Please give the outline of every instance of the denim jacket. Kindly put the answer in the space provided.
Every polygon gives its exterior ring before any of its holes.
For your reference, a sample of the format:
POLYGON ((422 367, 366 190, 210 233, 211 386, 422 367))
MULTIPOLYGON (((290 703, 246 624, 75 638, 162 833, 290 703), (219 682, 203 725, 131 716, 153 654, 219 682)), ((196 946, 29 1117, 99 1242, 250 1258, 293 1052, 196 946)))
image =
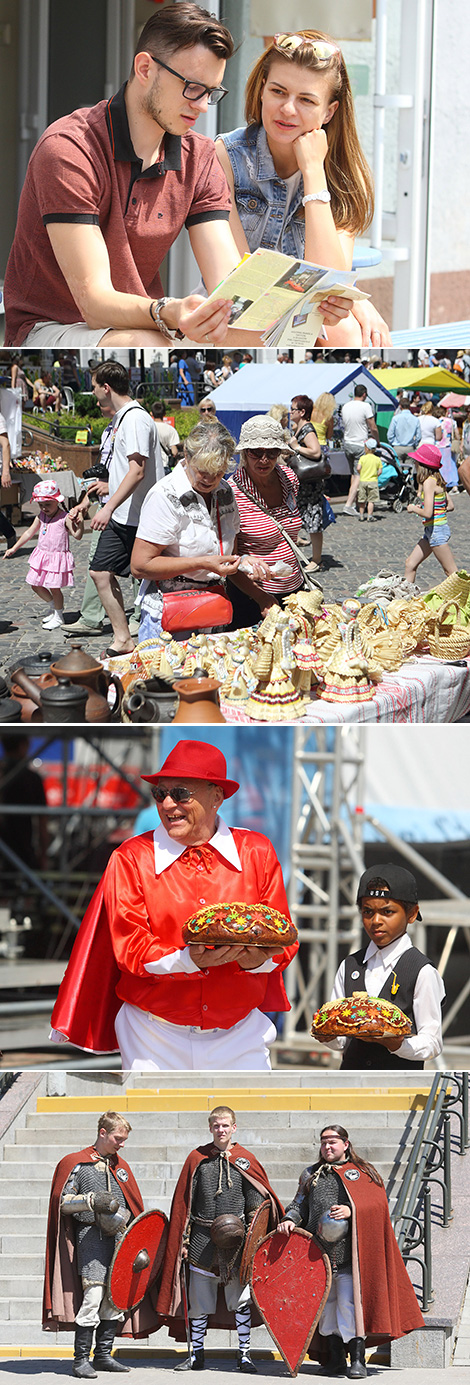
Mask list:
POLYGON ((285 182, 277 176, 263 126, 250 125, 221 136, 233 170, 236 205, 251 252, 260 247, 280 251, 300 258, 304 258, 305 234, 305 212, 302 204, 303 190, 302 177, 286 214, 287 190, 285 182))

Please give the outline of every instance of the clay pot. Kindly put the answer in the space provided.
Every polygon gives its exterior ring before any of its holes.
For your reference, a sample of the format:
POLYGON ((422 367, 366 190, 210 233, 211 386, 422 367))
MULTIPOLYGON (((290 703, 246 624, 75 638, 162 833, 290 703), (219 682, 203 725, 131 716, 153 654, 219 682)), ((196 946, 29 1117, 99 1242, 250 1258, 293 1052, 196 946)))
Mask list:
POLYGON ((174 686, 179 696, 179 705, 174 720, 174 724, 187 722, 196 723, 225 722, 225 718, 221 712, 218 691, 221 685, 218 680, 207 677, 193 677, 175 682, 174 686))
POLYGON ((18 673, 24 672, 28 678, 33 679, 39 689, 56 684, 57 680, 51 670, 52 655, 51 651, 39 651, 35 654, 25 657, 20 668, 11 670, 11 685, 13 696, 19 699, 21 707, 21 720, 28 723, 32 718, 36 708, 36 702, 25 690, 22 684, 17 677, 18 673))
POLYGON ((83 650, 80 643, 72 642, 71 649, 66 655, 51 665, 51 673, 58 678, 66 677, 70 683, 86 687, 89 691, 86 712, 86 721, 92 723, 113 720, 120 720, 120 711, 123 694, 123 688, 120 680, 116 674, 112 675, 104 670, 103 665, 87 652, 83 650), (108 689, 112 684, 116 694, 114 706, 111 708, 108 702, 108 689))
POLYGON ((52 685, 40 687, 38 682, 34 681, 26 675, 23 669, 18 669, 15 674, 16 683, 31 700, 35 708, 30 720, 37 722, 85 722, 85 714, 89 693, 87 688, 74 685, 67 679, 54 680, 52 685))
POLYGON ((11 721, 18 722, 21 720, 21 706, 20 702, 9 695, 8 685, 2 677, 0 677, 0 723, 11 722, 11 721))
POLYGON ((168 723, 173 720, 178 701, 175 686, 170 680, 155 674, 149 680, 134 682, 131 693, 124 693, 123 705, 132 723, 168 723))

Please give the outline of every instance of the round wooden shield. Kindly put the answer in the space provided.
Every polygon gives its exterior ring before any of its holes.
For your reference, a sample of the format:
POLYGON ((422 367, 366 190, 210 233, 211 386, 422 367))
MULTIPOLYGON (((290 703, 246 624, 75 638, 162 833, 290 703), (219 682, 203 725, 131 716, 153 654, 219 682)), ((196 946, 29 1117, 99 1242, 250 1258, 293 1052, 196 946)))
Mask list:
POLYGON ((270 1201, 264 1201, 257 1209, 248 1228, 245 1238, 239 1272, 240 1281, 243 1287, 249 1280, 252 1261, 256 1250, 267 1234, 270 1216, 270 1201))
POLYGON ((168 1233, 168 1220, 165 1214, 157 1209, 143 1213, 133 1220, 117 1246, 110 1267, 109 1274, 108 1293, 114 1307, 120 1311, 129 1312, 139 1306, 143 1299, 147 1290, 155 1281, 162 1265, 168 1233))
POLYGON ((311 1235, 300 1227, 288 1234, 274 1231, 257 1247, 253 1261, 250 1279, 252 1297, 269 1332, 293 1377, 297 1375, 326 1302, 331 1286, 331 1269, 329 1260, 311 1235))

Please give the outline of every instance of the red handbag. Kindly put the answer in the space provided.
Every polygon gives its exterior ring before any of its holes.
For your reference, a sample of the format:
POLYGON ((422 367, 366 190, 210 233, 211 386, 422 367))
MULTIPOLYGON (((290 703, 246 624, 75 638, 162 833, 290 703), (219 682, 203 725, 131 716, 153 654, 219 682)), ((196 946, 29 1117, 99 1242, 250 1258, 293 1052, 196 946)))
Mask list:
MULTIPOLYGON (((183 589, 163 594, 162 630, 170 632, 191 631, 198 629, 208 629, 227 625, 231 623, 233 615, 233 607, 226 595, 223 585, 214 583, 209 590, 199 589, 183 589)), ((223 546, 217 496, 216 505, 220 552, 223 556, 223 546)))
POLYGON ((232 604, 227 597, 223 587, 214 584, 210 590, 196 589, 186 589, 165 593, 163 597, 162 630, 170 632, 190 631, 227 625, 231 623, 233 612, 232 604))

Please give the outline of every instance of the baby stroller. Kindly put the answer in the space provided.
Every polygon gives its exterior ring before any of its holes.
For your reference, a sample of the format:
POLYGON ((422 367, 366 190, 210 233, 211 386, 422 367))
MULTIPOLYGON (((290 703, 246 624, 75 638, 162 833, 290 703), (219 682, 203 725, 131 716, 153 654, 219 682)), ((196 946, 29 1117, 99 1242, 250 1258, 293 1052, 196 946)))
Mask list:
POLYGON ((414 502, 416 498, 416 489, 412 462, 408 465, 403 465, 390 444, 380 443, 376 450, 376 454, 382 462, 382 471, 378 478, 379 494, 381 504, 391 509, 396 513, 401 513, 408 504, 414 502))

